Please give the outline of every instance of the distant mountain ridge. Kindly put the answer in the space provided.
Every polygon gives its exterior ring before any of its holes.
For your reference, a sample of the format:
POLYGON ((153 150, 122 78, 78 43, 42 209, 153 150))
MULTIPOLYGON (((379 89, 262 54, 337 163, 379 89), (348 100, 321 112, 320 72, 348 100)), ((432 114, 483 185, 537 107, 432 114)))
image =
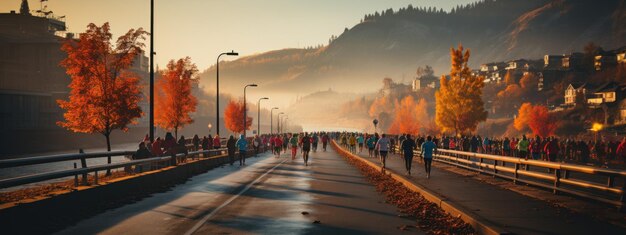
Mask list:
MULTIPOLYGON (((363 21, 334 38, 327 46, 304 49, 283 49, 245 57, 221 64, 219 73, 228 75, 229 79, 221 81, 225 90, 238 89, 245 83, 254 82, 268 86, 269 91, 287 94, 303 94, 330 88, 337 91, 363 92, 376 90, 382 78, 391 77, 399 81, 412 79, 418 66, 431 65, 437 74, 446 74, 449 69, 449 48, 461 43, 472 52, 469 64, 475 69, 482 63, 523 58, 540 58, 546 54, 563 54, 581 50, 586 43, 592 42, 605 48, 616 48, 626 45, 626 5, 624 0, 605 0, 601 1, 585 0, 486 0, 455 8, 448 13, 440 9, 408 6, 395 11, 389 9, 381 13, 367 14, 363 21)), ((201 74, 205 87, 212 89, 215 76, 215 65, 201 74)))

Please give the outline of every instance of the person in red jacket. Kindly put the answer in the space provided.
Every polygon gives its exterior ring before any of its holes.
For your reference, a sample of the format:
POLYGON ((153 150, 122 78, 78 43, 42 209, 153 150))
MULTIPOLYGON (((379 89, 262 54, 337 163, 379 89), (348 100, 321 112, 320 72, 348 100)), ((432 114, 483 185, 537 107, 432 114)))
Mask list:
POLYGON ((281 138, 277 136, 275 137, 274 138, 274 152, 276 156, 276 157, 280 157, 281 151, 283 144, 283 142, 281 138))
POLYGON ((559 144, 556 138, 554 137, 550 137, 548 142, 546 143, 544 147, 544 151, 547 155, 550 162, 555 162, 559 152, 559 144))
POLYGON ((214 149, 218 149, 221 148, 221 141, 219 135, 216 135, 213 140, 213 147, 214 149))

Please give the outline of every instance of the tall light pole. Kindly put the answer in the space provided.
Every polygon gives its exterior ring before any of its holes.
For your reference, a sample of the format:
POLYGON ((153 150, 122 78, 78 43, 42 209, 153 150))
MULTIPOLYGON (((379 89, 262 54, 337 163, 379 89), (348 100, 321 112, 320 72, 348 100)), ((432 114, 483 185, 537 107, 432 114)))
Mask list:
POLYGON ((230 52, 221 53, 217 58, 216 69, 216 134, 219 135, 220 125, 219 121, 220 117, 219 100, 219 58, 223 55, 234 56, 238 56, 239 54, 233 50, 230 52))
POLYGON ((283 121, 282 125, 281 123, 282 128, 285 128, 286 125, 287 129, 282 130, 284 131, 288 130, 288 121, 286 121, 290 118, 288 117, 286 117, 283 121))
POLYGON ((270 135, 273 135, 273 110, 275 109, 279 109, 278 107, 274 107, 271 109, 270 116, 270 122, 271 120, 270 127, 270 135))
MULTIPOLYGON (((281 119, 280 115, 279 117, 279 123, 280 121, 279 131, 281 134, 284 130, 284 124, 283 119, 281 119)), ((284 114, 286 115, 282 117, 288 116, 288 114, 284 114)))
POLYGON ((150 60, 150 67, 149 71, 150 75, 150 83, 149 90, 150 88, 149 103, 149 107, 150 111, 149 116, 149 137, 151 142, 154 142, 154 63, 154 39, 153 41, 154 35, 154 0, 151 0, 150 3, 150 60))
POLYGON ((246 88, 249 87, 257 87, 257 84, 249 84, 244 87, 244 105, 243 126, 243 134, 245 138, 246 136, 247 118, 247 112, 246 95, 246 88))
POLYGON ((284 114, 284 112, 280 112, 277 116, 277 126, 278 124, 277 129, 277 133, 280 134, 281 134, 280 127, 280 123, 281 125, 280 120, 280 115, 283 114, 284 114))
POLYGON ((261 136, 259 135, 261 134, 260 131, 260 104, 261 100, 269 100, 269 98, 267 97, 263 97, 258 100, 258 105, 257 103, 258 110, 257 115, 258 113, 257 122, 258 126, 257 127, 257 135, 261 136))

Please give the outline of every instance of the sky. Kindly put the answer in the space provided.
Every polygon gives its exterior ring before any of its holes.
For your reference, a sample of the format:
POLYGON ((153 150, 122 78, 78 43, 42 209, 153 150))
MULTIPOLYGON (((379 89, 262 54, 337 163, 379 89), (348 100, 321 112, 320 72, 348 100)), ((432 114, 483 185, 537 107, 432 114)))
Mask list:
MULTIPOLYGON (((477 0, 293 0, 154 0, 155 8, 154 37, 156 54, 155 63, 163 67, 170 60, 189 56, 201 71, 214 64, 218 54, 232 50, 239 52, 241 57, 284 48, 298 48, 326 44, 331 35, 339 35, 346 27, 350 28, 360 21, 364 15, 390 8, 397 9, 411 4, 416 7, 421 6, 433 6, 447 11, 458 4, 466 4, 477 0)), ((69 32, 81 33, 89 23, 102 24, 109 21, 115 38, 132 28, 142 27, 149 31, 150 0, 49 0, 43 3, 58 16, 65 15, 69 32)), ((22 0, 0 0, 0 12, 18 11, 22 0)), ((40 0, 29 0, 30 10, 35 11, 40 9, 40 0)), ((221 57, 227 60, 237 59, 221 57)))

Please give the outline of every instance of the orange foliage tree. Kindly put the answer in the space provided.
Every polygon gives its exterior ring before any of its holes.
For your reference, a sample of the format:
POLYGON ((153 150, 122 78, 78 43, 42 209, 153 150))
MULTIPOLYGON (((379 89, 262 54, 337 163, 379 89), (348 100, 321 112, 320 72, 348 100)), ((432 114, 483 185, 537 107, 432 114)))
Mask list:
POLYGON ((558 122, 554 114, 549 113, 548 108, 542 105, 537 105, 533 107, 533 108, 528 120, 528 125, 535 135, 538 135, 543 138, 553 135, 556 130, 558 126, 558 122))
POLYGON ((438 127, 444 132, 453 131, 457 134, 468 131, 473 132, 477 127, 478 123, 486 120, 487 116, 482 99, 482 89, 484 86, 483 77, 472 75, 468 66, 468 62, 470 55, 470 51, 465 49, 459 44, 458 50, 451 47, 451 68, 449 78, 442 76, 440 80, 440 89, 435 93, 436 101, 436 111, 435 120, 438 127))
POLYGON ((523 103, 519 109, 518 114, 514 121, 514 126, 518 131, 522 131, 528 128, 528 122, 530 118, 530 116, 533 110, 533 105, 529 103, 523 103))
POLYGON ((183 127, 188 124, 192 123, 191 113, 196 112, 197 100, 192 93, 192 84, 197 82, 195 76, 198 71, 196 65, 192 63, 190 57, 175 61, 171 59, 162 73, 161 79, 157 83, 157 90, 155 98, 155 124, 167 130, 174 130, 176 138, 178 129, 183 127))
POLYGON ((392 134, 401 134, 405 133, 412 134, 416 134, 420 133, 420 129, 425 127, 429 120, 427 110, 427 105, 426 101, 422 98, 417 104, 412 96, 407 96, 400 101, 402 102, 395 102, 395 111, 394 120, 389 128, 388 132, 392 134))
MULTIPOLYGON (((244 133, 244 119, 243 121, 244 113, 244 106, 243 102, 236 102, 231 100, 225 109, 224 120, 226 128, 236 133, 244 133)), ((253 118, 248 116, 246 121, 246 125, 245 130, 249 130, 252 124, 253 118)))
MULTIPOLYGON (((141 53, 144 45, 140 40, 145 40, 146 32, 140 28, 136 30, 132 29, 125 34, 118 38, 115 46, 111 41, 112 37, 109 24, 105 22, 100 28, 91 22, 85 32, 81 33, 78 40, 69 40, 64 43, 61 49, 67 53, 67 57, 60 63, 71 78, 69 100, 56 100, 61 108, 65 110, 64 117, 65 121, 58 121, 58 125, 75 132, 88 133, 100 133, 106 137, 107 151, 111 151, 110 135, 115 128, 127 131, 129 125, 142 115, 142 110, 138 104, 142 96, 138 76, 128 71, 137 55, 141 53)), ((107 163, 111 162, 110 156, 107 163)))

